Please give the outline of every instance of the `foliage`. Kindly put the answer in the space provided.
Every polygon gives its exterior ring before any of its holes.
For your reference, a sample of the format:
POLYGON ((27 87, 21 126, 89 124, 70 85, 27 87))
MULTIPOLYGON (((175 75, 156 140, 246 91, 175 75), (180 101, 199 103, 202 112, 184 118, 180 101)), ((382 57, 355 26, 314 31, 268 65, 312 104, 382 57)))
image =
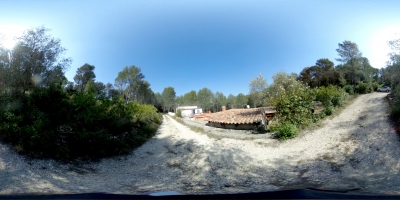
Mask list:
POLYGON ((267 82, 265 78, 264 78, 262 74, 259 74, 258 76, 251 80, 249 84, 250 94, 250 98, 252 99, 253 107, 261 106, 263 105, 264 91, 267 87, 267 82))
POLYGON ((317 95, 316 97, 317 101, 321 101, 324 107, 327 108, 330 106, 339 107, 343 105, 344 101, 347 97, 347 93, 342 89, 336 86, 330 85, 327 87, 322 87, 317 91, 317 95))
POLYGON ((150 87, 150 83, 144 80, 145 76, 141 72, 141 68, 134 66, 126 66, 122 71, 118 73, 118 77, 115 80, 115 86, 120 92, 123 97, 127 102, 132 101, 143 104, 154 103, 154 94, 150 87))
POLYGON ((182 112, 179 108, 175 114, 176 117, 182 118, 182 112))
POLYGON ((235 108, 236 97, 234 95, 230 94, 229 94, 226 101, 226 108, 229 109, 235 108))
POLYGON ((369 85, 366 83, 361 82, 357 85, 356 90, 357 92, 361 94, 365 94, 369 92, 369 85))
POLYGON ((6 92, 13 93, 23 93, 37 86, 42 87, 47 87, 55 83, 61 83, 66 80, 63 72, 70 67, 71 59, 61 56, 65 53, 66 49, 61 46, 60 40, 52 37, 48 34, 49 30, 43 27, 38 27, 27 30, 23 33, 21 37, 17 38, 17 45, 10 51, 0 48, 0 79, 3 86, 7 88, 6 92))
POLYGON ((96 77, 94 72, 95 66, 91 65, 86 63, 87 64, 85 64, 77 69, 76 74, 74 77, 74 80, 76 84, 75 86, 78 91, 82 92, 85 90, 86 86, 89 82, 94 83, 94 81, 96 77))
POLYGON ((367 58, 363 57, 361 53, 358 48, 358 45, 350 41, 345 41, 339 45, 339 49, 338 47, 337 51, 340 57, 336 59, 343 64, 336 66, 337 71, 339 71, 343 76, 347 83, 352 84, 355 90, 357 84, 361 82, 367 83, 366 88, 363 87, 366 86, 362 84, 361 93, 365 93, 373 90, 372 82, 377 82, 379 79, 379 69, 373 68, 367 58))
POLYGON ((376 82, 373 82, 371 87, 373 87, 371 89, 373 90, 370 92, 376 91, 378 91, 376 90, 382 86, 376 82))
POLYGON ((348 93, 349 95, 353 95, 354 93, 354 86, 352 85, 345 85, 343 88, 347 94, 348 93))
POLYGON ((205 87, 205 88, 200 89, 197 94, 197 96, 198 102, 201 107, 203 109, 203 113, 205 111, 210 111, 212 107, 212 102, 213 94, 211 90, 205 87))
POLYGON ((391 101, 393 101, 390 106, 390 116, 394 122, 397 127, 398 132, 400 129, 400 87, 397 86, 393 91, 392 89, 392 93, 390 96, 394 99, 391 101))
POLYGON ((285 140, 293 138, 297 136, 298 135, 298 131, 296 127, 297 126, 288 122, 286 122, 281 124, 276 127, 276 133, 277 137, 281 140, 285 140))
POLYGON ((278 120, 282 123, 288 122, 297 126, 305 126, 312 122, 312 115, 313 101, 316 96, 315 90, 310 89, 309 87, 299 81, 296 80, 296 75, 292 74, 292 76, 282 72, 273 76, 274 82, 267 90, 268 104, 276 108, 276 116, 278 120))
POLYGON ((333 114, 334 108, 333 106, 329 106, 324 109, 324 114, 327 116, 329 116, 333 114))
POLYGON ((304 68, 300 73, 298 79, 312 88, 323 86, 328 86, 329 84, 333 84, 337 85, 340 84, 340 79, 341 77, 339 72, 334 68, 334 63, 327 58, 323 58, 318 60, 314 66, 304 68))
POLYGON ((236 96, 235 101, 235 107, 238 108, 245 108, 248 104, 248 97, 245 95, 241 93, 240 93, 236 96))
POLYGON ((0 137, 18 147, 20 152, 31 156, 42 157, 49 157, 63 160, 72 159, 77 157, 90 158, 97 158, 128 153, 134 148, 142 144, 145 140, 153 135, 161 121, 161 117, 153 106, 136 104, 132 103, 126 104, 122 98, 110 100, 104 98, 96 99, 92 95, 79 93, 69 97, 59 85, 46 88, 35 88, 30 94, 20 97, 14 97, 2 96, 2 102, 1 107, 3 111, 0 115, 0 137))
POLYGON ((197 95, 195 90, 191 90, 191 91, 183 95, 183 101, 182 105, 191 106, 196 105, 197 103, 197 95))
POLYGON ((390 57, 390 61, 386 64, 388 64, 386 68, 382 71, 383 80, 383 84, 387 85, 391 85, 393 89, 399 85, 400 85, 400 54, 391 54, 390 57))
POLYGON ((167 111, 171 110, 175 103, 175 99, 176 95, 175 91, 173 87, 165 87, 161 95, 162 99, 163 106, 164 108, 164 112, 167 111))
POLYGON ((213 94, 212 100, 213 108, 213 112, 217 112, 222 110, 222 106, 225 106, 226 104, 227 99, 226 99, 225 95, 221 92, 215 92, 217 93, 213 94))

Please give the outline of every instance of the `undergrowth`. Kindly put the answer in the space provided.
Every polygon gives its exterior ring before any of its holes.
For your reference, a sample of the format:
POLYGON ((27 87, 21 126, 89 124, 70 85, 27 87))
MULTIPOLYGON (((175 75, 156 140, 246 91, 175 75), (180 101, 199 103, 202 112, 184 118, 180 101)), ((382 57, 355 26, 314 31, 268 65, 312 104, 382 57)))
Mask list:
POLYGON ((13 145, 18 152, 25 155, 42 158, 53 158, 59 160, 72 160, 76 158, 95 159, 117 155, 127 154, 153 136, 161 122, 161 117, 154 106, 131 103, 126 103, 121 97, 112 100, 101 97, 96 98, 89 94, 77 93, 70 96, 58 86, 53 86, 48 88, 36 88, 28 93, 23 95, 0 96, 0 136, 2 140, 13 145))

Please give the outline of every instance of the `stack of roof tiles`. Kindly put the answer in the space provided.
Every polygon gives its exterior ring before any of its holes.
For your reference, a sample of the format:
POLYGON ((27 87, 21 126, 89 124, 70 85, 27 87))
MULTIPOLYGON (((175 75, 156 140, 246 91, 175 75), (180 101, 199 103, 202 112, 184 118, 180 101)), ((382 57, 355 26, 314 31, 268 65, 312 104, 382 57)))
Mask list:
POLYGON ((265 110, 266 116, 272 116, 275 114, 275 110, 273 108, 269 107, 263 107, 265 108, 261 108, 239 109, 232 109, 221 112, 219 112, 211 114, 209 121, 210 122, 229 124, 247 124, 260 123, 262 120, 262 110, 265 110))

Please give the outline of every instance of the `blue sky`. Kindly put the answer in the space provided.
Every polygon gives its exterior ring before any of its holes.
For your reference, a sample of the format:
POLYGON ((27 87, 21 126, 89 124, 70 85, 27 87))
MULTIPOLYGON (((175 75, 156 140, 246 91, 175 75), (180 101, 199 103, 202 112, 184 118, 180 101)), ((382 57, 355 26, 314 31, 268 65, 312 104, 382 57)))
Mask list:
POLYGON ((379 0, 373 1, 306 0, 224 1, 220 0, 186 1, 161 0, 149 1, 128 0, 104 1, 98 0, 16 1, 0 1, 0 31, 10 35, 14 34, 17 30, 44 25, 54 37, 61 39, 62 45, 68 50, 65 56, 73 59, 72 67, 66 72, 67 78, 72 82, 77 68, 86 63, 95 65, 96 81, 113 83, 119 72, 126 66, 134 65, 141 68, 146 80, 150 82, 153 91, 161 93, 164 88, 170 86, 174 87, 177 95, 206 87, 215 92, 219 91, 228 94, 249 93, 248 82, 262 72, 268 83, 272 83, 272 75, 280 71, 299 73, 305 67, 312 66, 319 58, 328 58, 336 64, 338 43, 348 40, 357 43, 364 56, 369 59, 373 67, 380 68, 385 66, 386 56, 389 50, 385 42, 396 33, 400 33, 400 1, 379 0))

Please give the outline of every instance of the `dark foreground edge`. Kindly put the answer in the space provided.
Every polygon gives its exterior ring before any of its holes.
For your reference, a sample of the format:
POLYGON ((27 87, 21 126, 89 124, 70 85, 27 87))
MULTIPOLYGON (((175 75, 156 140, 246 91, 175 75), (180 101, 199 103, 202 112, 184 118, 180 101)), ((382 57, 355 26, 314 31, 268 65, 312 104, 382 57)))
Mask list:
POLYGON ((99 193, 64 194, 28 194, 6 195, 0 195, 0 199, 400 199, 400 196, 390 195, 374 195, 352 194, 323 191, 308 189, 297 189, 295 190, 273 191, 269 192, 253 193, 225 194, 216 194, 194 195, 180 195, 175 192, 164 192, 148 194, 134 195, 99 193))

